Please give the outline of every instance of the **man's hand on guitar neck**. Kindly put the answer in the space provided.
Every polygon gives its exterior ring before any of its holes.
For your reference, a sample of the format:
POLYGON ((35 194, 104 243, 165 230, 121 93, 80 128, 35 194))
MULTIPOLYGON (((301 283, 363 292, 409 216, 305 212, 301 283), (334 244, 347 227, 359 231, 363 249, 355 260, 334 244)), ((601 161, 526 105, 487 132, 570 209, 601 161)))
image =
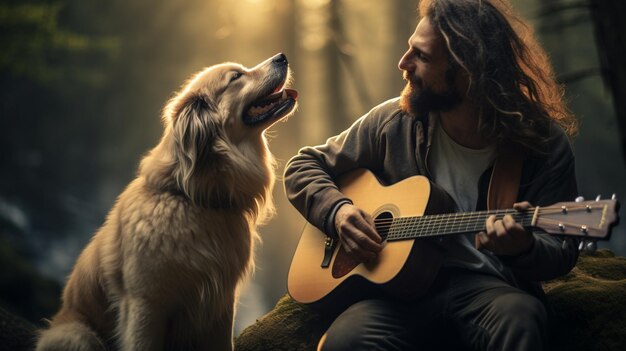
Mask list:
MULTIPOLYGON (((509 215, 504 216, 502 220, 496 220, 496 216, 492 215, 486 219, 486 231, 480 232, 475 236, 475 245, 477 249, 484 248, 491 251, 496 255, 511 256, 516 256, 524 253, 530 250, 534 243, 534 237, 532 233, 526 230, 509 215)), ((523 202, 514 204, 514 208, 519 211, 526 210, 532 207, 530 202, 523 202)))
POLYGON ((347 203, 340 206, 336 213, 334 221, 335 227, 340 239, 340 241, 348 254, 363 262, 367 262, 375 259, 383 247, 381 237, 376 231, 373 218, 368 214, 350 203, 347 203))

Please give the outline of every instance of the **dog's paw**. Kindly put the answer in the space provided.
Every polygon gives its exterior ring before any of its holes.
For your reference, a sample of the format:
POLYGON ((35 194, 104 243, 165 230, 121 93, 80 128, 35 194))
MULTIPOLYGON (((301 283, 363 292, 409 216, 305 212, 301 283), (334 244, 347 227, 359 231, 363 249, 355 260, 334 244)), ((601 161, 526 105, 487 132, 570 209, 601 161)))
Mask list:
POLYGON ((50 329, 42 331, 37 346, 36 351, 106 351, 106 348, 95 332, 85 325, 78 322, 72 322, 55 326, 50 329))

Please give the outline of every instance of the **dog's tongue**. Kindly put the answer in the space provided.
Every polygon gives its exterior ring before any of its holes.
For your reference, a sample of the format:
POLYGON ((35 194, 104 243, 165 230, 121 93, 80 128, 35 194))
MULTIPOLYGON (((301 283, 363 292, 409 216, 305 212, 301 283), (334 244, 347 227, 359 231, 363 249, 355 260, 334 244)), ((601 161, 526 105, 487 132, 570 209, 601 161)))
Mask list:
POLYGON ((288 98, 288 97, 297 100, 298 94, 299 93, 295 90, 291 89, 283 89, 282 91, 276 92, 268 96, 265 100, 280 99, 278 100, 282 101, 288 98))
MULTIPOLYGON (((298 96, 298 92, 296 90, 290 89, 285 89, 282 91, 287 94, 286 95, 295 100, 297 100, 298 96)), ((283 98, 285 97, 285 94, 284 93, 283 98)))

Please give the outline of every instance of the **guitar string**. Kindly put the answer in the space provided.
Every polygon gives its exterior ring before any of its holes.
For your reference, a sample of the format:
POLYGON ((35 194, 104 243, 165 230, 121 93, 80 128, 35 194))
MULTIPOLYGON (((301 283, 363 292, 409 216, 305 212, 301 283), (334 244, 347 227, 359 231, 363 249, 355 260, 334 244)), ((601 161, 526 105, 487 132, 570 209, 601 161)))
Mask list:
MULTIPOLYGON (((420 230, 419 233, 412 231, 408 233, 399 233, 393 232, 388 234, 386 238, 388 240, 405 239, 409 239, 423 237, 430 237, 443 236, 447 235, 454 234, 477 232, 484 229, 485 225, 465 231, 460 231, 456 230, 450 231, 444 231, 430 232, 428 231, 424 233, 420 230)), ((578 224, 561 223, 561 221, 549 219, 546 219, 547 224, 562 224, 567 227, 575 227, 571 229, 578 228, 578 224)), ((590 236, 588 233, 581 232, 580 237, 590 236)), ((588 229, 594 229, 594 227, 590 227, 588 229)), ((576 235, 574 234, 570 232, 570 235, 576 235)))
MULTIPOLYGON (((528 213, 526 214, 534 213, 535 207, 527 210, 519 211, 513 209, 509 209, 488 211, 464 212, 460 213, 436 214, 431 215, 417 216, 386 218, 377 221, 393 220, 403 218, 417 218, 430 217, 455 216, 470 216, 481 215, 500 214, 505 212, 512 213, 528 213)), ((541 214, 552 213, 559 213, 564 211, 560 208, 542 208, 540 207, 538 212, 541 214)), ((580 207, 568 207, 567 211, 585 210, 589 209, 585 206, 586 207, 580 207)), ((599 206, 591 206, 590 209, 599 209, 605 206, 601 205, 599 206)))
MULTIPOLYGON (((379 225, 378 227, 383 231, 392 231, 388 235, 400 237, 426 235, 435 231, 442 233, 472 232, 484 229, 484 216, 475 216, 474 221, 469 221, 465 220, 460 223, 453 222, 453 224, 446 223, 442 229, 443 220, 452 218, 455 216, 445 216, 436 221, 431 221, 431 223, 420 223, 419 217, 406 223, 403 225, 394 223, 394 228, 392 229, 388 226, 379 225), (416 235, 415 229, 420 230, 416 235), (408 228, 411 232, 406 232, 408 228), (423 226, 418 227, 419 223, 423 226)), ((529 226, 531 218, 522 213, 512 213, 515 218, 525 226, 529 226)), ((544 223, 546 220, 544 217, 544 223)))
MULTIPOLYGON (((419 235, 423 232, 429 232, 438 231, 444 233, 448 233, 471 232, 485 229, 485 218, 475 217, 477 218, 467 219, 463 221, 455 221, 451 223, 444 218, 440 220, 427 222, 417 219, 395 223, 380 224, 377 226, 381 231, 392 232, 396 235, 403 235, 406 233, 411 235, 419 235), (415 232, 417 229, 417 234, 415 232)), ((532 223, 532 217, 521 214, 513 216, 516 222, 520 223, 524 226, 530 226, 532 223)), ((569 222, 560 220, 554 220, 547 218, 542 218, 543 223, 563 223, 568 226, 576 226, 576 223, 570 224, 569 222)), ((448 217, 449 220, 454 217, 448 217)))
MULTIPOLYGON (((521 223, 525 226, 530 226, 532 218, 527 215, 534 213, 536 208, 532 208, 528 210, 520 211, 510 209, 491 211, 484 211, 465 213, 459 213, 436 215, 430 215, 418 217, 403 217, 380 219, 375 221, 381 231, 388 231, 387 238, 392 239, 411 237, 444 235, 449 234, 480 231, 485 229, 484 221, 487 215, 495 215, 510 214, 514 217, 516 221, 521 223), (451 218, 455 218, 453 222, 449 223, 451 218), (428 219, 427 223, 419 223, 424 221, 428 219), (438 231, 434 235, 432 231, 438 231), (418 233, 414 233, 417 228, 418 233)), ((585 210, 602 208, 607 205, 598 205, 587 207, 587 205, 570 206, 567 210, 585 210)), ((541 206, 539 212, 540 214, 564 212, 562 208, 555 207, 551 208, 545 208, 543 212, 541 206)), ((544 222, 549 223, 549 218, 542 218, 544 222)), ((553 220, 553 223, 561 223, 562 221, 553 220)), ((571 224, 566 224, 569 226, 576 226, 571 224)))
MULTIPOLYGON (((467 227, 463 228, 459 227, 453 228, 455 227, 440 229, 442 228, 420 228, 416 231, 415 229, 408 231, 403 230, 399 231, 393 229, 388 231, 387 239, 393 239, 410 238, 428 236, 439 236, 453 234, 468 233, 481 231, 485 229, 485 224, 477 224, 472 227, 467 227)), ((560 221, 550 220, 545 224, 556 224, 561 223, 560 221)), ((578 227, 578 225, 576 224, 563 223, 567 227, 578 227)), ((530 222, 526 221, 523 226, 530 226, 530 222)))
MULTIPOLYGON (((425 221, 423 217, 419 217, 402 221, 400 221, 405 223, 389 223, 389 225, 393 224, 393 228, 396 233, 400 231, 399 235, 409 234, 407 230, 413 231, 418 228, 420 232, 444 231, 448 231, 452 230, 458 232, 464 227, 466 228, 461 232, 472 231, 476 228, 470 228, 479 225, 482 227, 484 222, 484 213, 482 213, 469 215, 474 218, 464 218, 464 220, 458 220, 459 215, 445 216, 439 216, 434 221, 431 217, 429 221, 425 221), (450 219, 455 219, 451 224, 450 219), (444 228, 441 228, 443 224, 444 228)), ((501 214, 509 212, 515 216, 519 217, 518 213, 506 211, 497 211, 501 214)), ((518 219, 519 220, 523 219, 523 217, 518 219)), ((468 215, 463 216, 468 217, 468 215)))
MULTIPOLYGON (((468 219, 465 217, 484 217, 488 215, 496 215, 496 216, 504 214, 514 214, 523 213, 515 210, 498 210, 496 211, 483 211, 473 212, 459 213, 441 214, 418 216, 412 216, 378 219, 374 219, 375 223, 380 223, 391 222, 401 220, 408 220, 421 218, 422 219, 439 220, 446 219, 449 217, 462 217, 459 219, 468 219)), ((534 212, 534 210, 526 212, 529 214, 534 212)))
MULTIPOLYGON (((443 220, 429 221, 420 220, 421 216, 411 220, 407 220, 396 222, 377 223, 377 227, 385 229, 388 229, 392 227, 396 230, 406 228, 414 228, 418 226, 429 227, 440 227, 443 225, 448 229, 475 226, 484 226, 485 218, 477 217, 473 219, 457 220, 452 223, 446 222, 445 224, 443 220)), ((532 217, 523 214, 517 215, 513 214, 513 218, 518 222, 529 222, 528 225, 532 221, 532 217)), ((564 222, 554 219, 542 218, 542 222, 554 221, 555 223, 564 222)))
MULTIPOLYGON (((504 214, 519 215, 519 214, 523 215, 534 214, 535 210, 533 209, 523 211, 519 211, 511 209, 506 210, 484 211, 458 213, 442 214, 418 216, 413 216, 389 218, 377 219, 373 220, 376 224, 380 224, 396 222, 402 220, 422 219, 423 220, 442 221, 454 217, 459 220, 470 219, 470 220, 493 215, 497 216, 504 214), (470 218, 475 217, 477 218, 470 218)), ((537 214, 551 214, 562 213, 563 209, 543 209, 541 207, 537 214)), ((588 207, 575 207, 573 208, 567 208, 568 211, 588 210, 588 207)), ((592 206, 591 209, 601 209, 605 206, 592 206)))

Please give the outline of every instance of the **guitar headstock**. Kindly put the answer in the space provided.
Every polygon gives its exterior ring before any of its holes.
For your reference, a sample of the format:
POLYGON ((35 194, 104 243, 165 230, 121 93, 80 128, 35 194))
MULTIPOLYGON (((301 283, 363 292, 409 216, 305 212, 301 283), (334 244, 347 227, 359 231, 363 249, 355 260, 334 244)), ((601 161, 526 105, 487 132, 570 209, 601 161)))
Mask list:
POLYGON ((599 196, 593 201, 585 201, 581 198, 577 198, 575 202, 562 202, 546 207, 540 207, 537 211, 533 225, 538 228, 550 234, 577 236, 595 240, 604 240, 609 239, 612 227, 618 224, 619 220, 618 212, 619 208, 619 204, 614 195, 611 199, 601 200, 599 196))

